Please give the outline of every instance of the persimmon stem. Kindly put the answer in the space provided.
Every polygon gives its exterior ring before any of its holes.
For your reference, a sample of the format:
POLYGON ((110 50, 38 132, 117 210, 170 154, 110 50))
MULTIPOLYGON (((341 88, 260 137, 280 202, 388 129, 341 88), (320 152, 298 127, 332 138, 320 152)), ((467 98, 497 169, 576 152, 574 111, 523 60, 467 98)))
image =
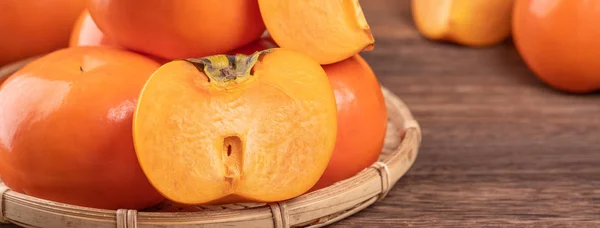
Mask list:
POLYGON ((251 75, 252 69, 257 62, 260 56, 271 51, 271 49, 267 49, 265 50, 256 52, 250 55, 239 54, 235 55, 216 55, 200 58, 191 58, 186 60, 194 65, 199 70, 205 73, 208 78, 209 82, 214 83, 218 85, 225 86, 232 82, 236 82, 239 83, 247 79, 251 75))

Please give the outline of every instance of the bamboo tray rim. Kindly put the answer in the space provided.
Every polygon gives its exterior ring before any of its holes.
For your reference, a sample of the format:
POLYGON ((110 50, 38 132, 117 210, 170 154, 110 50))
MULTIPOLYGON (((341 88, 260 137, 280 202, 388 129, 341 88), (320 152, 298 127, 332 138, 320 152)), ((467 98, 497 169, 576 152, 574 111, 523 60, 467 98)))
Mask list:
MULTIPOLYGON (((395 184, 410 168, 416 159, 422 139, 420 126, 404 102, 386 88, 382 88, 388 110, 388 133, 386 137, 392 136, 397 144, 383 150, 379 160, 370 167, 350 178, 339 182, 331 186, 284 201, 267 204, 240 204, 222 205, 212 209, 195 212, 155 212, 131 210, 127 209, 109 210, 84 207, 65 204, 37 198, 13 191, 0 182, 0 223, 11 223, 26 227, 107 227, 126 228, 141 227, 146 228, 171 227, 213 227, 218 226, 241 227, 320 227, 328 225, 343 219, 369 206, 379 200, 383 200, 389 191, 395 184), (382 156, 385 152, 389 156, 382 156)), ((38 57, 32 57, 0 68, 0 84, 11 74, 38 57)))

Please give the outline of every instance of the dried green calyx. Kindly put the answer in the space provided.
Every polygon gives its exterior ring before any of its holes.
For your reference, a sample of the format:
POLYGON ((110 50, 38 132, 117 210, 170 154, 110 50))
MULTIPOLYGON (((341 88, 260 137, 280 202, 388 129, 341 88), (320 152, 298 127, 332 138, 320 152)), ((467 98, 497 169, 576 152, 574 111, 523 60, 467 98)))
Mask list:
POLYGON ((252 69, 259 59, 260 55, 270 52, 270 48, 266 50, 259 51, 249 55, 240 54, 234 55, 216 55, 200 58, 194 58, 185 60, 193 64, 200 70, 206 74, 210 82, 218 85, 225 86, 233 82, 240 83, 247 79, 251 75, 252 69))

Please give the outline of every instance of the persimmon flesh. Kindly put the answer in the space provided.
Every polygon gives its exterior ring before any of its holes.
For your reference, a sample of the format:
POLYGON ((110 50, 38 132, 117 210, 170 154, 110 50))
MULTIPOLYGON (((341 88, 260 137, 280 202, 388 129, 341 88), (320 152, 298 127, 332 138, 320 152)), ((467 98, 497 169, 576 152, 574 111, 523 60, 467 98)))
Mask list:
POLYGON ((364 50, 372 50, 375 41, 358 0, 341 0, 335 1, 313 0, 258 0, 260 11, 267 29, 272 37, 280 47, 289 49, 306 54, 321 64, 330 64, 344 60, 364 50))
POLYGON ((277 48, 254 53, 250 56, 242 55, 231 56, 219 55, 199 59, 177 60, 165 64, 152 75, 141 93, 134 117, 134 140, 139 161, 146 175, 157 190, 172 201, 187 204, 208 204, 218 202, 269 202, 285 200, 305 193, 317 182, 328 164, 334 147, 337 130, 337 122, 335 97, 323 68, 310 57, 290 50, 277 48))

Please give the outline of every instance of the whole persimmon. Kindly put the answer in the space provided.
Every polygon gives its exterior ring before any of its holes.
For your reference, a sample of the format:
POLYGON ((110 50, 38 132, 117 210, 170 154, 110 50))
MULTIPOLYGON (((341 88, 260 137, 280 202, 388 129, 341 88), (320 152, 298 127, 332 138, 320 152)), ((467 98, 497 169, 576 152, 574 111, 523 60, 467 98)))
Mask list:
POLYGON ((80 15, 76 22, 71 34, 69 44, 70 47, 81 46, 101 46, 118 47, 120 46, 106 36, 97 26, 93 19, 90 15, 88 10, 86 8, 80 15))
POLYGON ((323 68, 312 58, 291 50, 276 48, 257 52, 249 56, 240 54, 235 56, 216 55, 197 59, 175 60, 160 67, 148 81, 141 93, 134 116, 134 140, 139 162, 146 175, 155 188, 171 201, 184 204, 202 204, 242 202, 271 202, 289 199, 305 193, 317 182, 329 162, 335 143, 337 124, 335 96, 323 68))
MULTIPOLYGON (((117 48, 133 52, 135 51, 130 50, 119 45, 114 41, 105 35, 97 26, 93 19, 89 14, 89 10, 85 9, 77 20, 73 30, 70 37, 69 47, 84 46, 103 46, 117 48)), ((170 60, 148 54, 136 52, 137 54, 141 54, 147 57, 151 58, 161 64, 168 62, 170 60)))
POLYGON ((233 55, 242 54, 246 55, 250 55, 254 53, 254 52, 266 50, 266 49, 277 48, 279 47, 275 42, 269 35, 265 35, 260 38, 260 39, 242 47, 229 52, 226 54, 233 55))
POLYGON ((68 46, 70 33, 77 18, 80 13, 85 7, 85 0, 1 0, 0 5, 0 66, 26 58, 43 54, 68 46))
POLYGON ((160 202, 164 199, 151 185, 140 168, 134 149, 132 135, 132 117, 139 93, 147 79, 160 65, 153 60, 137 54, 116 49, 99 47, 74 47, 55 51, 31 62, 10 76, 2 85, 0 92, 0 177, 12 190, 39 198, 75 205, 106 209, 141 209, 160 202))
POLYGON ((311 190, 315 190, 329 186, 334 183, 351 177, 376 162, 383 148, 387 124, 387 109, 381 87, 374 73, 369 65, 359 54, 338 63, 323 66, 334 91, 336 99, 338 120, 337 140, 333 154, 327 168, 317 184, 311 190))
POLYGON ((516 0, 513 15, 513 38, 517 49, 527 66, 541 81, 558 90, 574 93, 585 93, 600 90, 600 66, 597 62, 600 57, 600 9, 600 1, 566 0, 516 0))
POLYGON ((120 45, 132 50, 168 59, 192 58, 225 53, 243 46, 257 40, 265 30, 258 6, 257 0, 179 0, 175 1, 153 0, 88 0, 88 8, 92 17, 97 24, 101 31, 120 45))

